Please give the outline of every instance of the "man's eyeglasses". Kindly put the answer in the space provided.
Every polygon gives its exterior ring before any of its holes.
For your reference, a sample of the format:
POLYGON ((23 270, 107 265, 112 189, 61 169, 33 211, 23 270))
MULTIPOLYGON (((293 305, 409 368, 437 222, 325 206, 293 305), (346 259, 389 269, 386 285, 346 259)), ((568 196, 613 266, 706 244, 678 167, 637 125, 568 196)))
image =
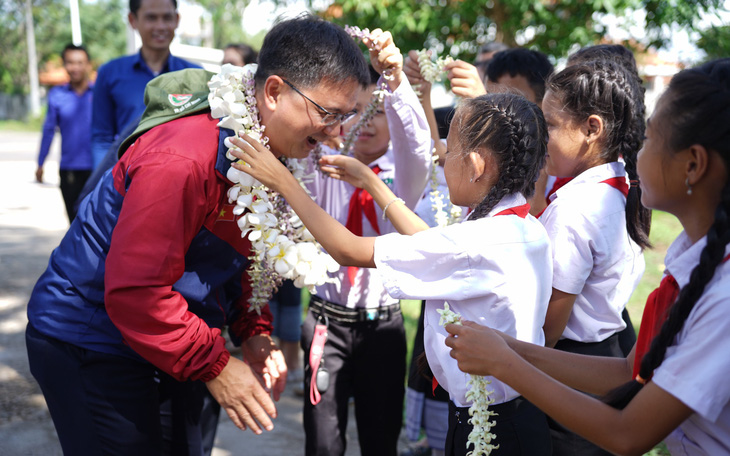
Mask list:
POLYGON ((344 114, 331 112, 321 106, 308 97, 288 81, 282 78, 285 83, 295 91, 301 95, 318 109, 322 115, 321 122, 324 126, 331 126, 337 123, 345 123, 353 118, 358 112, 354 110, 344 114))

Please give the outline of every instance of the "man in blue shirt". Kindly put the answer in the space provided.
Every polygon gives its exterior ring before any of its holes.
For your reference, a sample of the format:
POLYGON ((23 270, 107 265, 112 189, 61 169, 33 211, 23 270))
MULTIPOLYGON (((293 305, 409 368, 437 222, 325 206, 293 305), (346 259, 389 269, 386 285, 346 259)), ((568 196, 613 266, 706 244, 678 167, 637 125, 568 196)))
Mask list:
POLYGON ((143 98, 146 84, 159 74, 199 66, 171 55, 169 47, 174 37, 179 21, 176 0, 130 0, 128 19, 131 26, 138 31, 142 42, 141 50, 136 54, 119 58, 108 62, 100 67, 96 81, 92 125, 92 150, 94 167, 98 166, 114 140, 129 122, 140 117, 145 109, 143 98))
POLYGON ((84 47, 70 44, 63 49, 62 56, 64 67, 70 78, 70 83, 52 88, 48 95, 48 106, 38 158, 38 166, 35 177, 38 182, 43 182, 43 164, 48 154, 57 126, 60 130, 61 135, 60 186, 69 220, 73 221, 76 213, 74 204, 92 170, 92 161, 90 141, 91 137, 91 116, 93 88, 89 78, 90 68, 90 61, 88 53, 84 47))

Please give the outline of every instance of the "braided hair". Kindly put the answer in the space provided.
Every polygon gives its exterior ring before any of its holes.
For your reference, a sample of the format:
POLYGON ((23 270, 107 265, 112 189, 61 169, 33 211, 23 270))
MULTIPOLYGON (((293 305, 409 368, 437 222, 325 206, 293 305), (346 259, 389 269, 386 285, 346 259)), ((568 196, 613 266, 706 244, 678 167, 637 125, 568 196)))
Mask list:
POLYGON ((600 156, 602 162, 607 163, 617 161, 621 156, 625 163, 625 169, 632 184, 629 189, 626 205, 626 221, 627 231, 632 240, 642 249, 651 246, 648 237, 651 220, 651 212, 641 204, 641 192, 639 186, 632 183, 639 181, 635 162, 643 140, 644 127, 638 128, 637 116, 642 115, 637 105, 641 88, 638 79, 616 62, 611 60, 594 60, 586 62, 580 62, 553 75, 547 82, 547 89, 552 91, 575 120, 579 122, 585 121, 590 115, 597 115, 602 118, 606 132, 600 156))
MULTIPOLYGON (((667 148, 671 151, 680 151, 696 143, 720 155, 726 167, 730 171, 730 59, 722 59, 707 63, 697 68, 683 71, 674 76, 662 100, 666 102, 662 122, 666 125, 662 128, 667 134, 667 148)), ((716 269, 723 261, 725 249, 730 240, 730 176, 728 176, 715 212, 715 218, 706 236, 707 242, 700 255, 700 260, 691 273, 689 283, 681 289, 677 299, 670 309, 666 320, 641 361, 639 375, 642 379, 649 379, 656 368, 662 364, 668 347, 672 344, 695 305, 702 295, 706 286, 712 279, 716 269)), ((633 380, 609 393, 603 400, 616 408, 623 409, 643 386, 637 381, 633 380)))
POLYGON ((548 137, 544 117, 538 106, 519 95, 505 93, 484 95, 463 101, 459 107, 451 128, 456 128, 457 137, 464 154, 478 150, 485 150, 493 155, 498 168, 498 180, 470 215, 471 221, 486 216, 503 197, 518 192, 529 198, 534 192, 535 183, 545 162, 548 137))

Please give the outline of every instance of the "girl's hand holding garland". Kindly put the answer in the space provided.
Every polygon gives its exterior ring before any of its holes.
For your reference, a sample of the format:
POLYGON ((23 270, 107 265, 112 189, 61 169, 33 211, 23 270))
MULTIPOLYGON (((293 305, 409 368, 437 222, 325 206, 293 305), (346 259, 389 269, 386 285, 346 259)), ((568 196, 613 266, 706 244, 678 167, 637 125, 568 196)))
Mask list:
POLYGON ((239 170, 248 174, 266 186, 275 191, 285 195, 284 190, 289 183, 298 186, 300 185, 284 164, 278 159, 264 146, 260 142, 243 132, 239 132, 240 138, 231 137, 230 142, 234 144, 236 148, 229 149, 229 153, 239 159, 244 161, 245 165, 239 162, 233 162, 231 166, 239 170))
POLYGON ((370 193, 372 187, 373 179, 377 180, 377 177, 369 167, 355 158, 342 155, 325 155, 320 160, 320 170, 335 179, 345 181, 355 187, 364 189, 370 193))
POLYGON ((457 360, 459 369, 469 374, 498 377, 497 373, 504 360, 515 354, 498 331, 471 321, 462 321, 462 325, 454 324, 448 324, 444 327, 450 335, 445 341, 446 345, 451 348, 450 356, 457 360))

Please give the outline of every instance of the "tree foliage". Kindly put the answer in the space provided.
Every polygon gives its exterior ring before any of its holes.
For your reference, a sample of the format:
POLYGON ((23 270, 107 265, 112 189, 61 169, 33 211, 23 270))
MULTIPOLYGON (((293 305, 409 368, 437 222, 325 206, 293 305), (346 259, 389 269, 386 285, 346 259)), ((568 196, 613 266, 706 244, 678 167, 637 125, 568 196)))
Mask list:
POLYGON ((223 48, 227 45, 233 43, 247 42, 247 36, 244 32, 241 25, 242 21, 243 11, 250 1, 246 0, 196 0, 197 3, 208 11, 212 15, 213 33, 213 47, 218 48, 223 48))
POLYGON ((699 48, 703 50, 707 55, 707 60, 730 57, 730 26, 723 26, 719 27, 713 27, 703 31, 700 33, 701 37, 697 43, 699 48))
MULTIPOLYGON (((93 2, 81 0, 79 4, 83 43, 89 51, 95 66, 124 53, 126 38, 126 16, 126 3, 122 0, 97 0, 93 2)), ((28 59, 25 22, 25 0, 0 0, 0 74, 0 92, 9 93, 22 93, 28 90, 28 59)), ((40 65, 49 60, 59 57, 64 47, 72 41, 72 36, 68 0, 32 0, 32 10, 35 35, 37 59, 40 65)))
POLYGON ((557 58, 563 56, 575 45, 581 46, 600 41, 607 31, 600 21, 601 15, 631 16, 635 10, 646 10, 644 25, 647 31, 647 45, 663 45, 669 38, 663 28, 665 24, 677 23, 691 28, 695 27, 702 12, 718 10, 724 0, 455 0, 425 0, 417 2, 410 0, 336 0, 319 14, 338 23, 391 30, 401 49, 419 49, 425 47, 466 60, 472 60, 481 44, 491 41, 499 41, 512 46, 518 45, 537 49, 557 58))

